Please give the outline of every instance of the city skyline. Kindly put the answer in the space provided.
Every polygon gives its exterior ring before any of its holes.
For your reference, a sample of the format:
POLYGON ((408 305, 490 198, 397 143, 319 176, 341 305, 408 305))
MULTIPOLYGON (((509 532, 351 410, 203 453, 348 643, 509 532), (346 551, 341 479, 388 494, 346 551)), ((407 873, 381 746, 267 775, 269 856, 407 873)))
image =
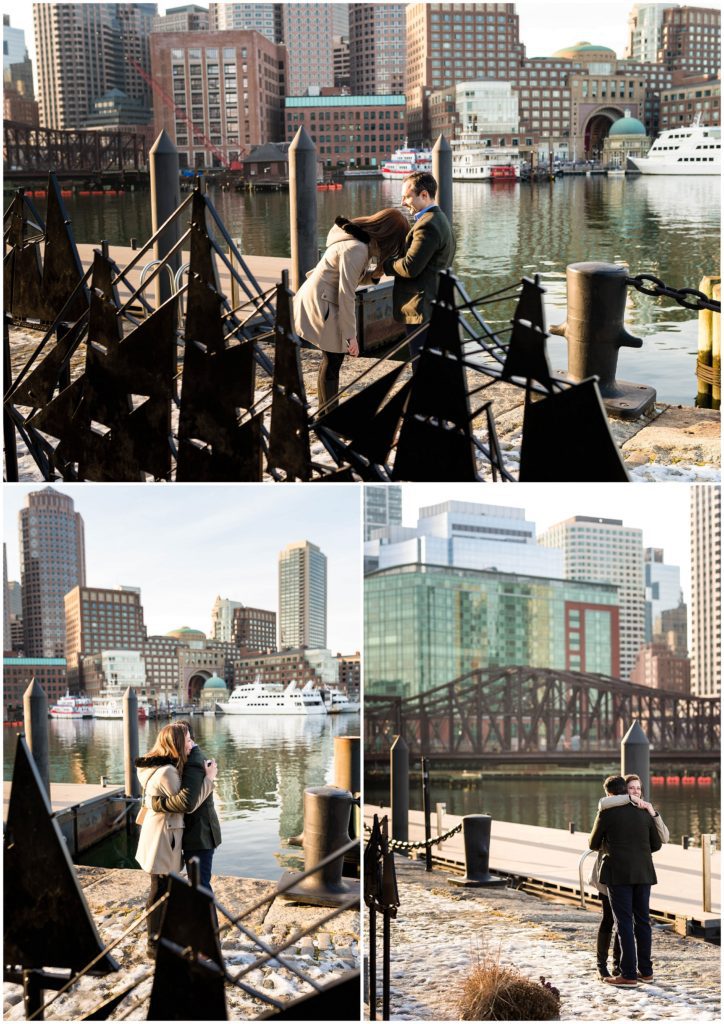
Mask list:
MULTIPOLYGON (((321 502, 319 489, 311 485, 269 489, 242 485, 178 485, 173 488, 114 485, 69 486, 52 483, 53 489, 72 497, 85 525, 87 586, 106 588, 122 585, 140 587, 148 635, 161 635, 185 625, 208 633, 212 607, 217 595, 260 608, 277 609, 277 559, 280 550, 293 541, 306 540, 318 545, 328 558, 328 645, 332 653, 353 653, 361 647, 361 491, 356 486, 338 486, 321 502), (135 504, 143 518, 142 532, 134 532, 135 504), (108 541, 116 534, 120 540, 114 545, 108 541)), ((4 490, 4 535, 7 546, 8 580, 19 580, 18 515, 28 493, 40 491, 44 485, 19 484, 4 490)))

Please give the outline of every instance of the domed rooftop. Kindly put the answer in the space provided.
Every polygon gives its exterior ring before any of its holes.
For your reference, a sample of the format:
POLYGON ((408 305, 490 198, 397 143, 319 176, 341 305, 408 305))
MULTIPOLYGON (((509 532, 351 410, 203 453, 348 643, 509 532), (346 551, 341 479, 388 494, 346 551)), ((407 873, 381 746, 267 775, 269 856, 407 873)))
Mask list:
POLYGON ((184 640, 195 640, 199 639, 206 640, 206 635, 201 631, 184 626, 168 632, 167 635, 168 636, 184 640))
POLYGON ((616 54, 614 50, 610 48, 585 41, 580 41, 568 47, 565 47, 555 52, 552 56, 556 58, 570 59, 574 60, 581 59, 590 59, 594 57, 599 57, 606 60, 616 59, 616 54))
POLYGON ((631 116, 627 109, 625 116, 613 122, 609 130, 609 137, 618 136, 646 136, 646 131, 645 127, 641 121, 631 116))
POLYGON ((203 690, 218 689, 227 689, 226 683, 222 678, 215 674, 208 679, 204 685, 203 690))

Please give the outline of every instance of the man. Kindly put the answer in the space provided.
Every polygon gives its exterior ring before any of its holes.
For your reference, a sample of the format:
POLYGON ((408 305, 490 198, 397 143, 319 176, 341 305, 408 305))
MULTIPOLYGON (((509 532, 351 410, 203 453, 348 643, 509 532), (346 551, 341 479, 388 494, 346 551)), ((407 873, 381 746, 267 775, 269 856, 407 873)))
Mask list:
POLYGON ((435 201, 437 190, 437 181, 429 172, 414 172, 403 183, 402 204, 413 214, 413 225, 406 238, 404 254, 400 257, 387 259, 384 264, 385 273, 394 276, 393 297, 393 314, 396 321, 405 323, 408 337, 417 334, 410 341, 411 356, 415 361, 423 347, 427 331, 419 329, 429 321, 433 302, 437 294, 437 280, 439 272, 448 268, 452 263, 455 253, 455 243, 449 221, 435 201))
MULTIPOLYGON (((182 845, 184 860, 188 872, 188 862, 193 857, 199 858, 200 866, 200 884, 211 892, 211 875, 214 850, 221 842, 221 831, 213 800, 213 792, 195 811, 191 812, 199 797, 207 769, 207 765, 199 746, 194 743, 183 770, 180 791, 174 796, 157 796, 152 798, 153 810, 169 813, 181 813, 185 815, 182 845)), ((178 723, 186 729, 193 741, 193 731, 190 723, 184 720, 178 723)), ((210 777, 215 778, 216 762, 211 760, 210 777)))
MULTIPOLYGON (((603 977, 604 982, 620 987, 635 987, 639 980, 649 982, 653 980, 653 969, 651 959, 651 928, 649 916, 650 887, 657 882, 651 855, 662 847, 662 841, 652 816, 641 813, 641 809, 630 801, 621 806, 615 806, 599 811, 589 838, 589 847, 593 850, 605 849, 600 871, 600 882, 606 886, 621 947, 621 976, 603 977)), ((610 776, 604 783, 607 793, 614 779, 619 779, 625 790, 625 780, 617 776, 610 776)))

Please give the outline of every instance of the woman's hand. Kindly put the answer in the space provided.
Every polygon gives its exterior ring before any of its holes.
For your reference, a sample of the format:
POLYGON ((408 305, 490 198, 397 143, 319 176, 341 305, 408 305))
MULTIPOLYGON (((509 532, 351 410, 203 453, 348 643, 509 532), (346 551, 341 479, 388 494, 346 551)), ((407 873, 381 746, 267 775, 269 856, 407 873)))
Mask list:
POLYGON ((210 760, 205 763, 205 769, 206 777, 213 781, 216 779, 218 771, 218 767, 215 760, 210 760))
POLYGON ((348 354, 352 357, 359 357, 359 347, 358 342, 356 336, 351 338, 347 339, 347 346, 348 354))

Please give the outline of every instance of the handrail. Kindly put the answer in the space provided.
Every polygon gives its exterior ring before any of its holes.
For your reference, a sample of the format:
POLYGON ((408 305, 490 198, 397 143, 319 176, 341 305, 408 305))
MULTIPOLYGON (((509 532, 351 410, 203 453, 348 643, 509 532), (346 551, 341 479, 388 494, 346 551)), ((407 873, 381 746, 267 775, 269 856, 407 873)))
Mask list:
POLYGON ((585 910, 585 893, 584 891, 585 885, 583 877, 583 867, 586 860, 591 854, 597 854, 597 851, 589 849, 582 854, 579 860, 579 875, 581 908, 585 910))

